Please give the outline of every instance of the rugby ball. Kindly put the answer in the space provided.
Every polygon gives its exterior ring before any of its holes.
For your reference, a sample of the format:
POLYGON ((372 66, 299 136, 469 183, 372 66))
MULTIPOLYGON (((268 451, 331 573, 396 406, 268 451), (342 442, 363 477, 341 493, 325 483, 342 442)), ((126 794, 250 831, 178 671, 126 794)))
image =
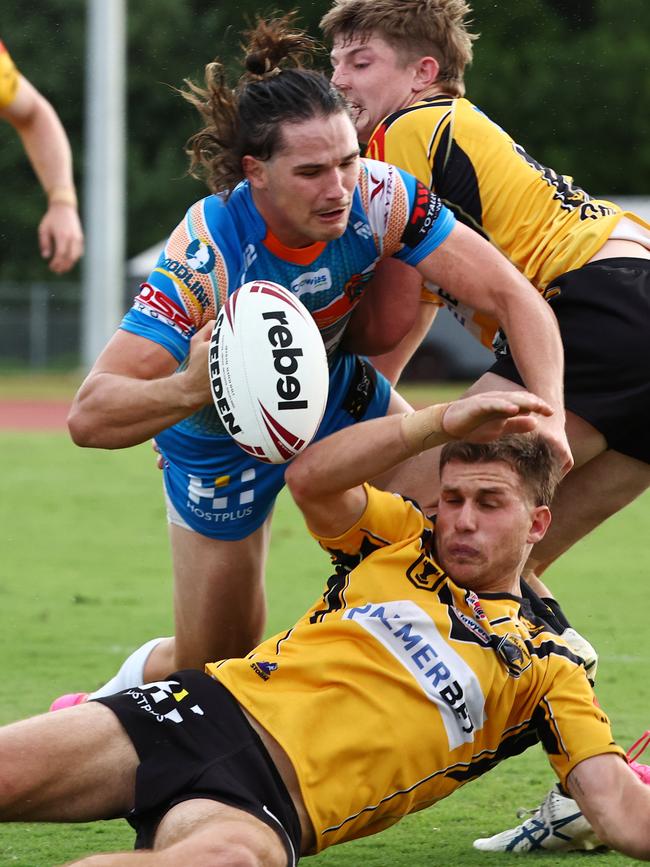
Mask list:
POLYGON ((309 311, 293 294, 279 284, 264 279, 243 284, 227 300, 219 312, 211 338, 209 357, 209 372, 213 400, 224 428, 243 450, 263 462, 279 464, 290 460, 307 446, 316 433, 324 413, 328 394, 329 377, 327 359, 322 337, 309 311))

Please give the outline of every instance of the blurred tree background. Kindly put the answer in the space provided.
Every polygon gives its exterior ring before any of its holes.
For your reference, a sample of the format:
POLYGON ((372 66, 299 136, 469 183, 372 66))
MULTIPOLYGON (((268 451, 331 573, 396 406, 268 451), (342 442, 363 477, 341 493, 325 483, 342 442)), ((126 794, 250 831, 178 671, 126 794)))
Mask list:
MULTIPOLYGON (((649 61, 650 3, 641 0, 474 0, 474 30, 480 33, 474 64, 467 77, 468 96, 541 162, 569 175, 593 194, 650 194, 650 111, 650 65, 649 61)), ((259 13, 300 7, 302 24, 318 36, 317 22, 329 5, 329 0, 304 0, 300 3, 277 0, 270 6, 254 0, 132 0, 128 5, 127 253, 129 257, 165 237, 182 216, 186 207, 206 192, 200 183, 187 177, 183 144, 197 126, 197 116, 175 91, 187 76, 200 80, 204 64, 218 55, 236 74, 240 31, 259 13)), ((62 119, 73 146, 77 184, 83 194, 83 127, 86 49, 84 0, 41 0, 35 8, 14 2, 3 4, 1 35, 20 70, 50 99, 62 119)), ((13 129, 4 123, 0 127, 0 173, 2 188, 0 219, 0 279, 31 280, 50 277, 38 254, 35 233, 45 202, 13 129)))

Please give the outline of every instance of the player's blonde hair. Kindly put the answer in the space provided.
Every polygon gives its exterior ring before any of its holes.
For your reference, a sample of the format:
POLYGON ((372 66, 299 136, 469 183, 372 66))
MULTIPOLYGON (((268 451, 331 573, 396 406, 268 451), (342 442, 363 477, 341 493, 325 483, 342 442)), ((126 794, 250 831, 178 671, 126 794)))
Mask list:
POLYGON ((297 122, 347 111, 345 100, 322 73, 306 67, 318 49, 317 43, 294 25, 295 12, 271 20, 258 19, 255 28, 244 34, 247 40, 244 50, 243 64, 245 71, 234 88, 229 86, 223 66, 217 61, 206 65, 204 87, 185 79, 186 89, 180 93, 194 106, 207 124, 187 142, 187 152, 190 157, 190 173, 204 178, 212 192, 228 194, 243 178, 242 159, 245 154, 266 161, 285 144, 282 134, 282 123, 297 122))
POLYGON ((452 441, 444 445, 440 457, 440 474, 448 463, 455 461, 466 463, 502 462, 508 464, 518 475, 532 502, 537 506, 550 504, 560 478, 560 469, 547 440, 537 432, 527 434, 508 434, 487 443, 472 443, 464 441, 452 441))
POLYGON ((440 68, 437 80, 445 85, 446 91, 456 96, 464 96, 464 70, 472 59, 472 43, 479 36, 469 32, 466 17, 472 10, 466 0, 334 0, 333 6, 321 19, 320 26, 327 39, 369 38, 373 34, 381 37, 396 50, 403 62, 411 62, 419 57, 432 56, 438 61, 440 68))

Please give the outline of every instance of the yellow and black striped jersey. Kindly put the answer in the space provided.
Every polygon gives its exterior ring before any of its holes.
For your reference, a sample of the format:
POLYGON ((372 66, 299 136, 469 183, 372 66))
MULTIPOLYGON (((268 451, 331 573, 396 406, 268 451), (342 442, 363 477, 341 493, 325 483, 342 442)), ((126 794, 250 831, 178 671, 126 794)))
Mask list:
POLYGON ((15 98, 19 79, 18 72, 7 49, 0 39, 0 108, 3 108, 11 104, 15 98))
POLYGON ((524 613, 525 602, 511 595, 483 594, 480 598, 456 585, 434 560, 434 526, 411 501, 368 487, 368 505, 361 519, 342 537, 319 540, 331 555, 335 570, 322 597, 290 631, 266 640, 247 657, 210 664, 206 667, 281 745, 293 763, 316 835, 316 850, 386 828, 408 813, 427 807, 493 767, 499 761, 541 741, 561 781, 579 761, 601 753, 624 753, 613 741, 609 721, 596 704, 580 660, 545 625, 524 613))
MULTIPOLYGON (((394 164, 408 171, 433 190, 461 221, 481 234, 506 256, 541 293, 555 278, 586 263, 610 236, 622 217, 626 217, 650 235, 650 226, 639 217, 611 202, 592 198, 567 176, 561 175, 537 162, 503 130, 467 99, 440 95, 425 99, 390 115, 375 130, 368 145, 367 156, 394 164)), ((441 300, 483 344, 490 347, 497 329, 496 323, 440 291, 441 300)))

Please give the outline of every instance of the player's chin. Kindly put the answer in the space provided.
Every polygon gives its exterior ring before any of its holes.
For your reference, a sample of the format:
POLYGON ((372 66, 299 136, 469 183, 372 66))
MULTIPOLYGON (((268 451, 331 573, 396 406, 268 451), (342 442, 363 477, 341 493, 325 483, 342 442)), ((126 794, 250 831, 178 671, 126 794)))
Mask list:
POLYGON ((475 589, 478 580, 482 574, 482 559, 478 555, 474 557, 461 557, 447 556, 445 559, 445 570, 452 576, 453 580, 457 585, 470 589, 475 589))
POLYGON ((343 235, 347 227, 349 216, 349 208, 343 208, 333 211, 316 215, 314 233, 315 235, 314 240, 326 241, 335 240, 343 235))

